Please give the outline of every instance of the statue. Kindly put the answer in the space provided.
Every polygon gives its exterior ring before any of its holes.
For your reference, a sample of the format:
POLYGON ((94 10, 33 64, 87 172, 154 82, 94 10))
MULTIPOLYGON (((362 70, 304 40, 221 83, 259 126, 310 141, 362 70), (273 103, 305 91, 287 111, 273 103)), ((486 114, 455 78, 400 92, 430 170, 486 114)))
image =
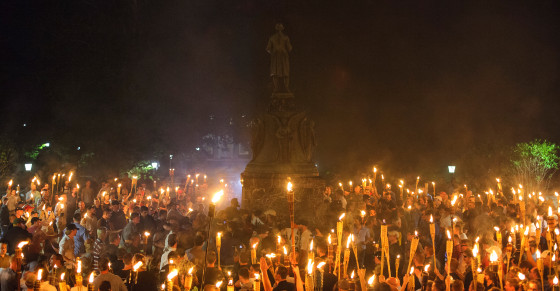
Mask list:
POLYGON ((269 38, 268 44, 266 50, 271 56, 271 60, 270 73, 273 80, 274 92, 289 92, 289 52, 291 52, 292 48, 289 38, 283 33, 284 27, 280 22, 275 25, 276 33, 269 38), (280 79, 283 79, 283 91, 279 87, 280 79))

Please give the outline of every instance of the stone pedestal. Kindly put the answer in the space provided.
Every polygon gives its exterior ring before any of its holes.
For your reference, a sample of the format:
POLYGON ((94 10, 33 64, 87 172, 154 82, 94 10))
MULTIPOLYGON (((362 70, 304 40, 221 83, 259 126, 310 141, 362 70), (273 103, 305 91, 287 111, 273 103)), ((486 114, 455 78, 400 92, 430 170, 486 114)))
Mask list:
POLYGON ((319 205, 322 201, 322 194, 325 184, 318 174, 317 168, 312 160, 312 154, 315 146, 314 123, 307 116, 305 112, 296 109, 294 97, 291 93, 274 93, 267 112, 257 117, 252 124, 252 145, 253 157, 241 175, 243 187, 242 194, 242 207, 251 210, 263 210, 274 209, 280 221, 289 222, 289 211, 287 199, 287 183, 290 178, 294 186, 296 223, 319 223, 320 215, 314 211, 314 205, 319 205))

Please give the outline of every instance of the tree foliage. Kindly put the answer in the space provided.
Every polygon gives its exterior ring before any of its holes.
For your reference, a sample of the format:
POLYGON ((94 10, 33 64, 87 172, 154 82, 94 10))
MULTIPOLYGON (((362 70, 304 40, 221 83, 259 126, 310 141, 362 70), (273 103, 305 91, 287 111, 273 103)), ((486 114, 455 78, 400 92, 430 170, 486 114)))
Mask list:
POLYGON ((559 146, 546 140, 539 140, 538 139, 530 142, 518 143, 513 150, 513 157, 511 161, 513 166, 513 175, 516 182, 523 185, 527 192, 544 192, 548 190, 550 179, 559 167, 559 162, 560 158, 558 155, 559 146))

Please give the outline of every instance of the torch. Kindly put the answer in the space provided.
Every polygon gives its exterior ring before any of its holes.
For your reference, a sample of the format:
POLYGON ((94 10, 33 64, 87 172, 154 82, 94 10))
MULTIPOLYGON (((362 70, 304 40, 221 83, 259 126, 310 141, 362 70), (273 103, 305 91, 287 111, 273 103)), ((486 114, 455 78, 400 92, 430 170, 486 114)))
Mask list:
MULTIPOLYGON (((40 288, 42 276, 42 269, 39 269, 37 275, 37 281, 36 279, 33 286, 33 290, 36 291, 40 291, 40 288)), ((18 285, 19 287, 19 284, 18 285)))
POLYGON ((307 270, 307 272, 305 278, 305 290, 314 290, 314 289, 313 268, 314 264, 312 259, 308 259, 307 270))
POLYGON ((352 235, 351 233, 348 237, 346 245, 346 248, 344 252, 344 261, 343 270, 343 274, 346 278, 347 274, 348 266, 350 255, 350 245, 352 237, 352 235))
MULTIPOLYGON (((209 205, 208 213, 209 221, 207 232, 207 236, 205 237, 210 237, 210 232, 215 212, 216 205, 224 194, 224 190, 219 190, 221 191, 216 192, 211 200, 211 202, 209 205)), ((206 260, 209 248, 206 248, 205 252, 203 269, 202 272, 202 277, 201 288, 205 287, 204 283, 207 264, 206 260)))
POLYGON ((193 271, 194 267, 191 267, 188 271, 188 272, 185 278, 184 285, 185 290, 190 290, 192 286, 193 277, 192 276, 193 271))
POLYGON ((169 273, 167 277, 167 291, 172 291, 173 289, 173 282, 174 278, 178 275, 178 271, 179 270, 175 269, 169 273))
POLYGON ((258 242, 256 242, 256 243, 252 245, 251 252, 251 260, 253 265, 257 263, 257 250, 258 242))
POLYGON ((94 283, 93 285, 94 279, 94 272, 91 272, 89 277, 88 284, 88 291, 94 291, 94 283))
POLYGON ((220 257, 221 245, 221 239, 222 233, 220 232, 219 231, 216 235, 216 240, 217 256, 218 266, 222 265, 220 264, 221 260, 220 261, 221 255, 220 257))
POLYGON ((294 211, 294 195, 293 186, 291 182, 288 182, 287 187, 287 198, 289 206, 290 216, 291 233, 292 249, 292 255, 295 255, 295 232, 294 211))
POLYGON ((436 253, 435 246, 435 224, 433 220, 433 215, 430 215, 430 226, 429 224, 430 230, 430 234, 432 242, 433 248, 434 269, 437 268, 436 262, 436 258, 435 253, 436 253))
MULTIPOLYGON (((540 251, 537 249, 536 255, 537 261, 537 267, 540 274, 541 282, 544 282, 543 277, 543 273, 544 269, 543 260, 542 260, 540 251)), ((543 291, 544 291, 544 284, 541 284, 542 290, 543 291)))
POLYGON ((255 279, 253 283, 253 291, 260 291, 260 275, 259 273, 255 273, 255 279))
POLYGON ((339 276, 341 275, 340 264, 341 258, 342 244, 343 222, 344 216, 345 218, 345 213, 341 214, 343 215, 340 215, 339 219, 337 222, 337 243, 338 241, 337 248, 335 268, 337 268, 338 272, 338 278, 342 278, 339 276))
POLYGON ((62 291, 67 291, 67 288, 65 278, 65 273, 62 273, 60 279, 59 286, 59 290, 62 291))
POLYGON ((329 272, 333 271, 332 270, 333 254, 333 250, 331 234, 329 234, 327 239, 328 243, 327 254, 327 258, 329 265, 329 272))
POLYGON ((407 269, 408 271, 411 267, 411 265, 416 252, 417 247, 419 242, 419 238, 417 232, 418 231, 415 231, 415 235, 412 239, 411 241, 410 252, 409 261, 407 269))

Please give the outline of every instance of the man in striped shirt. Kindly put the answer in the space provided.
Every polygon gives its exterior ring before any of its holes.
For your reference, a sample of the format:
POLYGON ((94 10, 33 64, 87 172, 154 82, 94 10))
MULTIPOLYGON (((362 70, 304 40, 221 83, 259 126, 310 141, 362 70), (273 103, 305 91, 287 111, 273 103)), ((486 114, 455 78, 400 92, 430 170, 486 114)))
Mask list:
POLYGON ((105 252, 106 245, 105 242, 108 234, 107 229, 106 227, 100 227, 97 231, 97 238, 94 243, 92 257, 93 255, 93 264, 94 270, 99 271, 100 271, 99 267, 98 263, 99 265, 100 258, 104 256, 105 252))

